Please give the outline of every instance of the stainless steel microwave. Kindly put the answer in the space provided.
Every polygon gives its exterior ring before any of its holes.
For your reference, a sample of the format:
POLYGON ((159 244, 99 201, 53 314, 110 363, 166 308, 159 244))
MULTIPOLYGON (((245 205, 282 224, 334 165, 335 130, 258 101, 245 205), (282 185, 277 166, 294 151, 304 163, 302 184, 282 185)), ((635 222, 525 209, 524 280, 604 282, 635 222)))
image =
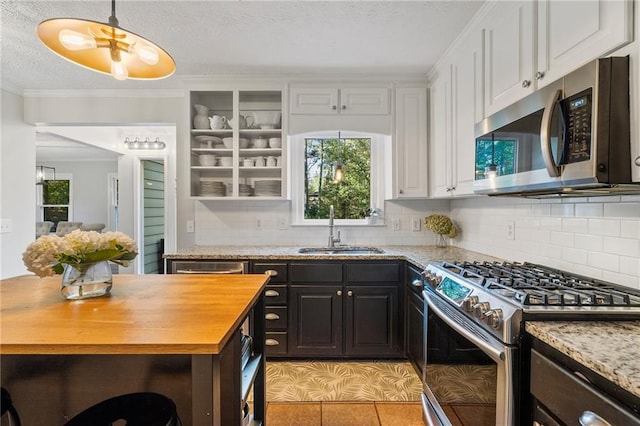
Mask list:
POLYGON ((481 194, 536 196, 577 195, 586 196, 610 194, 614 192, 640 193, 640 185, 631 182, 629 80, 629 57, 608 57, 590 63, 476 124, 475 169, 474 192, 481 194))

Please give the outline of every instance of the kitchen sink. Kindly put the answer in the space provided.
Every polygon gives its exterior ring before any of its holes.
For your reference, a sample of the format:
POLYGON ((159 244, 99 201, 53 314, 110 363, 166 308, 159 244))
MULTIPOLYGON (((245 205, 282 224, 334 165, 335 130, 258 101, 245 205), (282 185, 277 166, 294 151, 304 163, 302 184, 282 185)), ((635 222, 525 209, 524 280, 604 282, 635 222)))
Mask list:
POLYGON ((382 249, 371 247, 338 246, 333 247, 308 247, 299 249, 299 253, 310 254, 379 254, 384 252, 382 249))

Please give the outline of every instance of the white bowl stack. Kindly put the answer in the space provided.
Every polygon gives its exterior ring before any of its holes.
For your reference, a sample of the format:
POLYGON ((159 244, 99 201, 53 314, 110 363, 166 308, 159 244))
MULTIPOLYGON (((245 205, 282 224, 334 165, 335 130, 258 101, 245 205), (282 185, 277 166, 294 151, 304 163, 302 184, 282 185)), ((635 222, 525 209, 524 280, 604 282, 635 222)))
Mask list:
POLYGON ((281 196, 281 180, 257 180, 254 182, 255 190, 255 196, 262 196, 269 197, 267 196, 277 197, 281 196))
POLYGON ((281 116, 281 111, 254 111, 253 114, 254 120, 254 124, 258 126, 262 129, 274 129, 279 128, 280 124, 281 116))

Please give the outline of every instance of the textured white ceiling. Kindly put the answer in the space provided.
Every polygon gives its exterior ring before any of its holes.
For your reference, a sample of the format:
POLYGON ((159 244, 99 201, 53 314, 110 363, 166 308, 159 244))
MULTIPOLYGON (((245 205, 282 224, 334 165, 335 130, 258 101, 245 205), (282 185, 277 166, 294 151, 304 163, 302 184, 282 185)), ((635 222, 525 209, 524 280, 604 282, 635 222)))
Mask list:
POLYGON ((36 25, 43 20, 58 17, 73 17, 106 22, 111 12, 111 0, 55 1, 0 0, 1 74, 2 87, 13 91, 49 89, 167 89, 180 87, 180 77, 210 75, 278 75, 344 73, 357 75, 396 74, 426 74, 482 4, 481 0, 463 1, 452 0, 408 1, 212 1, 120 0, 116 2, 116 13, 121 27, 146 37, 160 45, 172 55, 177 65, 176 73, 167 79, 156 81, 117 81, 111 77, 84 69, 59 58, 40 43, 35 34, 36 25))

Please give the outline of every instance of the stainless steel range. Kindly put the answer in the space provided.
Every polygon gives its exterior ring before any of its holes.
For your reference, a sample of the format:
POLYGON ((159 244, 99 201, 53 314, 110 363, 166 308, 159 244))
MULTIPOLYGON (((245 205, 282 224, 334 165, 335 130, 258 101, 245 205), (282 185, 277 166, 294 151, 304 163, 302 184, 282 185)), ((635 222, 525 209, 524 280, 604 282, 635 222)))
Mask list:
MULTIPOLYGON (((520 342, 524 327, 524 321, 530 320, 633 319, 640 319, 640 291, 611 283, 531 263, 503 263, 475 262, 445 263, 429 265, 423 273, 424 282, 425 318, 436 318, 480 350, 496 366, 495 395, 495 414, 489 414, 488 418, 477 423, 501 426, 520 424, 517 398, 520 379, 520 342)), ((434 360, 429 360, 429 343, 434 341, 433 333, 443 334, 427 322, 425 341, 426 364, 424 381, 423 410, 428 425, 452 425, 437 397, 428 385, 427 372, 434 360)))

